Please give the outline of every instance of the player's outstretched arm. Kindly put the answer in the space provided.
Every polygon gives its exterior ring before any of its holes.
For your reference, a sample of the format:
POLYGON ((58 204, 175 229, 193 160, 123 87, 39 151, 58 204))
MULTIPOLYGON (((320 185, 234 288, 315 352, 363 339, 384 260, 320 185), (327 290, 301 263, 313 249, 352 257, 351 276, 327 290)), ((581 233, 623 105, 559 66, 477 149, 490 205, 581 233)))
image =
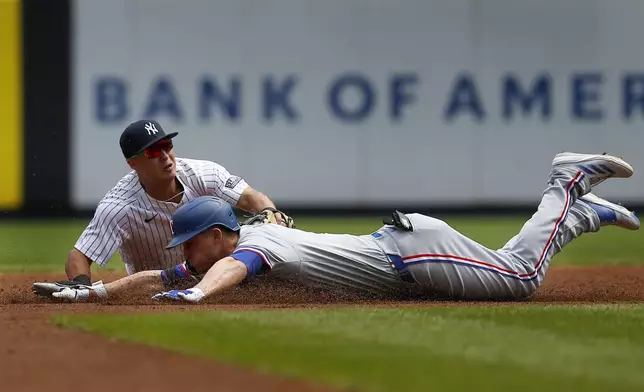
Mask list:
POLYGON ((133 297, 145 295, 155 292, 163 288, 164 284, 161 277, 163 271, 159 270, 151 270, 147 271, 141 271, 109 283, 104 286, 108 297, 110 298, 121 299, 124 297, 133 297))
POLYGON ((257 213, 267 208, 271 208, 276 209, 275 205, 270 198, 261 192, 252 188, 253 187, 248 186, 243 192, 239 198, 237 202, 236 207, 248 212, 257 213))
POLYGON ((251 214, 259 214, 268 209, 275 212, 276 223, 289 227, 293 227, 293 219, 282 212, 277 210, 275 203, 265 194, 254 188, 240 177, 232 174, 224 167, 213 162, 206 161, 207 163, 198 170, 201 174, 205 183, 208 184, 206 189, 208 194, 222 198, 235 207, 251 214))
POLYGON ((225 291, 241 283, 248 276, 248 268, 244 263, 232 257, 225 257, 214 264, 208 271, 200 282, 192 288, 187 290, 174 290, 167 292, 161 292, 152 297, 154 299, 169 298, 177 300, 186 300, 192 302, 198 302, 209 297, 225 291))
POLYGON ((255 214, 260 214, 266 211, 272 213, 276 223, 288 227, 294 227, 294 223, 292 218, 276 208, 275 205, 269 197, 262 193, 248 186, 243 192, 238 201, 236 207, 248 212, 255 214))
POLYGON ((100 283, 96 283, 90 286, 80 285, 73 287, 67 287, 61 288, 55 284, 49 283, 35 283, 38 287, 41 293, 49 291, 53 298, 78 302, 83 301, 89 301, 99 299, 123 299, 141 296, 145 296, 149 298, 151 294, 170 287, 189 287, 199 280, 199 277, 195 276, 187 266, 187 262, 165 270, 155 270, 141 271, 106 284, 100 283))
POLYGON ((241 283, 247 277, 247 268, 245 264, 232 257, 227 257, 215 263, 204 276, 204 278, 193 288, 201 290, 204 294, 204 298, 223 292, 241 283))
POLYGON ((157 291, 164 286, 161 276, 163 271, 159 270, 148 270, 139 272, 114 281, 106 284, 98 282, 90 286, 79 285, 74 287, 65 287, 61 289, 53 284, 43 283, 37 283, 42 291, 46 290, 50 284, 52 292, 51 297, 62 300, 67 300, 77 302, 83 302, 101 299, 121 299, 127 297, 139 296, 148 293, 157 291))

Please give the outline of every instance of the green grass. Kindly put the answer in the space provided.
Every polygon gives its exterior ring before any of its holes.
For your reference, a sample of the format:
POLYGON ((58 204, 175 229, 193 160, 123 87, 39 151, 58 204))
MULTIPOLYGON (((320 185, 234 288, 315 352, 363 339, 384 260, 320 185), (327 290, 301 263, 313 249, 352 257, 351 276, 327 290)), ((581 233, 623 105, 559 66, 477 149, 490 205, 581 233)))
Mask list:
MULTIPOLYGON (((63 220, 61 221, 0 221, 0 272, 62 272, 67 254, 86 225, 87 220, 63 220)), ((600 232, 586 235, 569 245, 556 259, 553 265, 625 265, 644 264, 644 238, 641 231, 632 232, 616 228, 610 227, 600 232)), ((527 218, 450 218, 443 218, 459 231, 489 247, 499 248, 510 238, 517 233, 527 218)), ((354 234, 370 233, 381 225, 380 217, 373 218, 297 218, 296 223, 302 229, 324 232, 342 232, 354 234)), ((123 270, 123 265, 117 253, 108 265, 108 269, 123 270)))
MULTIPOLYGON (((39 221, 23 220, 11 221, 5 220, 0 222, 0 273, 35 272, 53 272, 64 273, 64 265, 67 255, 87 224, 88 220, 73 220, 51 220, 39 221)), ((125 270, 117 254, 108 265, 108 269, 125 270)), ((99 268, 93 265, 93 270, 99 268)))
POLYGON ((251 369, 319 381, 335 386, 377 391, 585 391, 644 391, 644 374, 641 370, 644 359, 644 305, 600 306, 505 306, 378 309, 344 309, 181 312, 152 314, 90 315, 57 316, 54 322, 65 327, 93 332, 113 338, 149 344, 180 352, 232 363, 251 369))

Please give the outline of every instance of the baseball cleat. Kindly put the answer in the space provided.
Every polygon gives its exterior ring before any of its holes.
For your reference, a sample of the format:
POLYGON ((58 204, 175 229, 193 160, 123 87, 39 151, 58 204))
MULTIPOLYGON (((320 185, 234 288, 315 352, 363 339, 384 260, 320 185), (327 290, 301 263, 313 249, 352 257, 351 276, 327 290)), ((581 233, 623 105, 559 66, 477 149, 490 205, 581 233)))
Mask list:
POLYGON ((72 285, 65 285, 57 283, 41 282, 36 282, 32 284, 32 292, 38 296, 47 297, 52 297, 53 293, 62 291, 64 288, 83 289, 89 289, 93 288, 90 286, 79 284, 71 286, 72 285))
POLYGON ((634 171, 632 166, 622 159, 611 155, 603 154, 583 154, 568 152, 564 152, 556 155, 552 162, 552 166, 570 166, 582 171, 585 173, 590 182, 591 187, 596 185, 610 178, 626 178, 631 177, 634 171))
POLYGON ((608 201, 597 196, 591 193, 587 193, 587 194, 579 198, 578 201, 587 205, 593 209, 599 216, 601 226, 615 226, 631 230, 638 230, 640 226, 640 222, 634 212, 630 211, 624 207, 608 201))

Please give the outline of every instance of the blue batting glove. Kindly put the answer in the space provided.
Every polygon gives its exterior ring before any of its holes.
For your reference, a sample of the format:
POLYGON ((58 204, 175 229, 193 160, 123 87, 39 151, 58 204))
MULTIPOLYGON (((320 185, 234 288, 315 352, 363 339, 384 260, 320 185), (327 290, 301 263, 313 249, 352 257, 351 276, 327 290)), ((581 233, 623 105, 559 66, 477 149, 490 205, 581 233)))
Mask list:
POLYGON ((161 292, 156 294, 151 298, 154 300, 170 299, 175 300, 181 300, 181 299, 178 295, 179 290, 170 290, 172 291, 161 292))
POLYGON ((167 298, 172 300, 192 302, 198 302, 202 300, 205 296, 202 290, 196 288, 191 289, 183 290, 172 290, 167 292, 163 292, 156 294, 151 298, 154 300, 158 300, 167 298))

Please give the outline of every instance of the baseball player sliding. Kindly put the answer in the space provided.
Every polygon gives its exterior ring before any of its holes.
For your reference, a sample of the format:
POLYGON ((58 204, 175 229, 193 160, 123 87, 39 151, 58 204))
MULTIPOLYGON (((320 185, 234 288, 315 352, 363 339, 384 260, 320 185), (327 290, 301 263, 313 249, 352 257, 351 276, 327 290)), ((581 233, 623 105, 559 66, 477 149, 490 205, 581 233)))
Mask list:
POLYGON ((456 299, 485 300, 507 300, 527 298, 533 295, 543 280, 552 258, 573 240, 585 233, 598 232, 602 226, 611 225, 632 230, 639 230, 639 220, 631 211, 589 193, 592 187, 610 178, 629 178, 633 173, 632 167, 622 159, 607 155, 561 153, 554 158, 548 183, 536 212, 502 249, 492 250, 461 234, 442 221, 425 215, 394 213, 391 220, 374 233, 359 235, 313 233, 274 224, 240 225, 227 201, 214 197, 202 197, 192 200, 177 210, 173 217, 173 238, 167 246, 169 250, 182 246, 184 257, 199 271, 206 272, 202 279, 195 279, 179 265, 174 271, 145 271, 105 285, 60 287, 51 284, 47 288, 54 298, 76 301, 116 296, 137 287, 158 292, 151 298, 198 302, 235 286, 250 276, 266 273, 332 289, 369 292, 397 298, 412 294, 428 295, 456 299), (168 285, 181 279, 193 279, 192 288, 180 290, 168 290, 168 285))
MULTIPOLYGON (((184 261, 180 249, 165 250, 165 246, 172 237, 170 219, 178 207, 200 196, 212 195, 222 199, 234 206, 249 213, 256 213, 266 209, 275 211, 275 205, 267 196, 249 186, 245 180, 228 172, 224 167, 211 161, 180 158, 175 157, 172 140, 178 132, 166 134, 158 122, 151 120, 140 120, 129 125, 121 134, 120 147, 125 159, 132 170, 119 181, 99 202, 93 217, 69 254, 65 266, 69 281, 58 282, 67 285, 82 284, 89 285, 91 281, 91 262, 104 267, 116 251, 120 253, 128 274, 146 270, 156 270, 176 266, 184 261)), ((292 218, 280 213, 275 216, 279 223, 292 225, 292 218)))

